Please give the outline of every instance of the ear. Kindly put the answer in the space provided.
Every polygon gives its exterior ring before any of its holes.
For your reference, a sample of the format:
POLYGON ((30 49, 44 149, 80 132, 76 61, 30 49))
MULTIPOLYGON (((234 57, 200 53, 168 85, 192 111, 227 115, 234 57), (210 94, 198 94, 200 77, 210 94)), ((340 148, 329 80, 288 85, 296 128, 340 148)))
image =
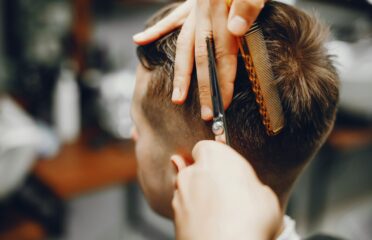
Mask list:
POLYGON ((192 158, 184 155, 184 156, 179 154, 175 154, 171 156, 170 159, 173 165, 174 165, 177 172, 177 173, 183 169, 190 165, 194 162, 192 158))

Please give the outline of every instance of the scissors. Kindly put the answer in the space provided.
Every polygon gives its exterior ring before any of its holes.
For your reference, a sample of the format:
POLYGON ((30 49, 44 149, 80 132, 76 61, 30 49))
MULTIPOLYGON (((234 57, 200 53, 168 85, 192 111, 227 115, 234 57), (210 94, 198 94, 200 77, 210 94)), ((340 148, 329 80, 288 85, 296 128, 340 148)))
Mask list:
POLYGON ((226 120, 223 102, 221 97, 219 83, 217 73, 216 63, 215 50, 214 44, 213 37, 207 37, 206 40, 208 54, 209 72, 211 91, 213 111, 213 119, 212 130, 215 136, 216 141, 219 141, 230 145, 229 135, 228 133, 226 120))

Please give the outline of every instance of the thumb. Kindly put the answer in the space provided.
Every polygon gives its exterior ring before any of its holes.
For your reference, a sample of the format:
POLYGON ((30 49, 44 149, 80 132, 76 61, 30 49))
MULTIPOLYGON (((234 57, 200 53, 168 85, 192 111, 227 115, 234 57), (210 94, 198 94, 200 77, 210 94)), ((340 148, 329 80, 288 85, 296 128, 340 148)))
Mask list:
POLYGON ((245 34, 256 19, 260 12, 264 6, 265 0, 234 0, 229 14, 228 29, 233 35, 237 36, 241 36, 245 34))
POLYGON ((219 155, 215 153, 221 150, 219 149, 224 147, 224 144, 221 143, 216 141, 208 140, 202 140, 197 143, 194 147, 192 151, 192 158, 194 159, 195 163, 199 164, 203 162, 208 162, 213 160, 211 159, 214 159, 219 155))
POLYGON ((192 155, 193 159, 195 162, 195 164, 216 164, 217 162, 224 161, 228 161, 228 159, 237 158, 242 158, 239 153, 238 153, 233 149, 227 145, 217 141, 207 140, 202 140, 197 143, 194 147, 192 151, 192 155))
POLYGON ((219 165, 218 169, 229 169, 238 172, 243 172, 248 175, 252 177, 257 178, 256 172, 248 160, 243 157, 239 153, 229 146, 225 144, 216 141, 208 140, 204 140, 198 142, 194 147, 192 151, 192 156, 195 162, 194 164, 200 167, 208 168, 210 169, 219 165))

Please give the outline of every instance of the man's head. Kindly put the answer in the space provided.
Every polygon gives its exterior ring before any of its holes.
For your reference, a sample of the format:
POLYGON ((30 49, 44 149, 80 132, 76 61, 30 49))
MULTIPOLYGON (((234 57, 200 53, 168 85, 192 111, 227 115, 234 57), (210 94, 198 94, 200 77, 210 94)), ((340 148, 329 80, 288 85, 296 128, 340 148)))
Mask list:
MULTIPOLYGON (((338 98, 338 77, 324 46, 326 32, 316 19, 290 6, 276 2, 268 2, 257 20, 263 30, 275 80, 280 94, 286 123, 281 133, 275 136, 267 136, 242 59, 238 56, 238 66, 232 102, 226 113, 228 127, 232 147, 250 161, 260 179, 274 190, 279 198, 283 202, 297 176, 306 164, 319 149, 333 126, 338 98)), ((137 71, 137 79, 132 111, 138 134, 136 147, 139 169, 139 178, 145 194, 153 208, 162 214, 170 217, 172 215, 170 206, 173 190, 175 171, 170 160, 171 155, 180 154, 189 160, 192 148, 198 140, 214 138, 211 129, 211 123, 201 120, 196 75, 194 70, 187 100, 184 105, 174 105, 171 100, 176 44, 179 29, 145 46, 138 47, 137 52, 141 62, 137 71)), ((149 22, 147 27, 152 25, 168 14, 175 7, 172 5, 158 12, 149 22)))

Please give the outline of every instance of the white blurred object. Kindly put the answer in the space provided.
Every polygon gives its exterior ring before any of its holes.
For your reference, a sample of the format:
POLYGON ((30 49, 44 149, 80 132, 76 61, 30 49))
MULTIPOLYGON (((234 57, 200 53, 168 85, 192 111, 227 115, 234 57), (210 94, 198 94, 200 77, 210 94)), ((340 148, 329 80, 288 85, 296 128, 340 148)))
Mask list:
POLYGON ((296 2, 296 0, 279 0, 277 1, 282 2, 290 5, 294 5, 296 2))
POLYGON ((368 117, 372 117, 372 93, 371 95, 372 87, 372 39, 365 39, 354 43, 350 43, 339 41, 333 41, 328 44, 328 49, 331 54, 337 56, 336 62, 336 66, 340 75, 341 84, 340 99, 340 106, 352 113, 368 117))
POLYGON ((42 122, 37 122, 37 125, 39 133, 38 133, 40 137, 40 144, 39 144, 37 149, 40 156, 42 158, 50 159, 57 155, 59 151, 61 146, 61 142, 55 131, 48 125, 42 122))
POLYGON ((54 104, 53 109, 54 121, 57 134, 60 138, 63 143, 70 143, 76 140, 80 132, 80 112, 79 91, 77 83, 75 77, 75 75, 72 69, 62 67, 61 70, 60 75, 55 87, 53 103, 54 104))
POLYGON ((108 131, 116 137, 121 138, 130 138, 130 132, 132 124, 130 116, 130 111, 131 101, 134 89, 135 81, 135 75, 132 71, 123 70, 118 72, 105 75, 102 78, 101 85, 99 86, 100 94, 99 106, 100 108, 100 124, 108 131))
POLYGON ((41 142, 36 125, 34 123, 19 106, 17 106, 9 97, 0 97, 0 199, 6 196, 21 183, 24 178, 31 169, 32 166, 36 159, 37 151, 37 147, 41 142))

